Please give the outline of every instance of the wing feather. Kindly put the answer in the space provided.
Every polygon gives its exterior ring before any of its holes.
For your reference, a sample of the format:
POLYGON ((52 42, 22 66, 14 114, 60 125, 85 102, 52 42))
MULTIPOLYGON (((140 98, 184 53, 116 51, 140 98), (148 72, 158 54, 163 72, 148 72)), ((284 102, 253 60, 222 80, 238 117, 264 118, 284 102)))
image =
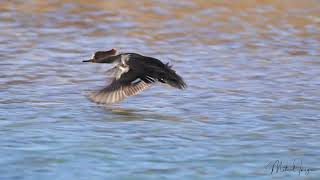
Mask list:
POLYGON ((149 87, 153 84, 158 81, 158 78, 154 76, 154 74, 149 71, 146 71, 146 64, 134 58, 133 58, 128 61, 121 62, 111 69, 107 71, 109 75, 113 75, 113 80, 111 84, 104 88, 98 91, 91 94, 90 99, 94 102, 102 104, 109 104, 118 102, 124 100, 126 97, 135 95, 141 92, 149 87))
POLYGON ((110 104, 118 102, 124 100, 126 97, 135 95, 151 86, 151 84, 149 83, 145 83, 144 81, 140 81, 140 82, 134 84, 126 85, 128 86, 123 86, 119 84, 116 82, 111 84, 107 87, 97 92, 92 93, 90 97, 90 99, 94 102, 101 104, 110 104))

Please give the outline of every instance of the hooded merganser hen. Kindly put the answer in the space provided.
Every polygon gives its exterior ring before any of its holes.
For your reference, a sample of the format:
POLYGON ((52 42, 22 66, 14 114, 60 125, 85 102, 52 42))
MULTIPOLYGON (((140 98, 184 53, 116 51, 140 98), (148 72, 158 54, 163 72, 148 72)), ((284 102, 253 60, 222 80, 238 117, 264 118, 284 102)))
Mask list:
POLYGON ((88 60, 84 60, 83 62, 101 63, 110 63, 115 64, 113 68, 107 71, 107 72, 113 76, 112 82, 106 87, 98 91, 91 94, 90 99, 96 103, 105 104, 109 104, 121 101, 122 100, 129 96, 133 96, 146 89, 157 82, 164 83, 169 85, 175 88, 182 89, 186 88, 186 84, 183 80, 172 68, 168 63, 164 64, 159 60, 155 58, 151 57, 144 56, 136 53, 123 53, 117 55, 117 51, 114 49, 107 51, 98 51, 93 54, 92 58, 88 60))

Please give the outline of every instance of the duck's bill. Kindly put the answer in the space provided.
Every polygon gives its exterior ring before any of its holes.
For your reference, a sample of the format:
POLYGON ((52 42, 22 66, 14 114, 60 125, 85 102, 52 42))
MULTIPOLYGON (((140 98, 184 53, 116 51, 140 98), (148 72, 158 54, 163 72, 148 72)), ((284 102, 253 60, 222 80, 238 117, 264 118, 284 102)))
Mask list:
POLYGON ((84 60, 81 62, 94 62, 94 59, 90 59, 88 60, 84 60))

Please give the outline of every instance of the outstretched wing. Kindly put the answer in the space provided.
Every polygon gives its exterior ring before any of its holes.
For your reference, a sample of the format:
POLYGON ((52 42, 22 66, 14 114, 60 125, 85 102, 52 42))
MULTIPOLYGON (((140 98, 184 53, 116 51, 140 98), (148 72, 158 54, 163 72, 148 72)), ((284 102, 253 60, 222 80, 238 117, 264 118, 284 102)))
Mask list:
POLYGON ((90 99, 93 101, 97 103, 104 104, 108 104, 115 103, 121 101, 126 98, 126 97, 135 95, 142 91, 151 86, 151 84, 143 81, 139 81, 139 82, 128 85, 124 85, 122 84, 118 81, 113 81, 110 85, 95 93, 91 94, 90 99))
POLYGON ((140 73, 134 69, 126 69, 126 71, 122 71, 121 67, 114 67, 113 71, 116 71, 115 76, 116 76, 111 83, 106 87, 98 91, 91 94, 90 97, 91 100, 97 103, 104 104, 108 104, 115 103, 121 101, 126 98, 126 97, 135 95, 151 86, 154 81, 147 80, 141 77, 140 73))

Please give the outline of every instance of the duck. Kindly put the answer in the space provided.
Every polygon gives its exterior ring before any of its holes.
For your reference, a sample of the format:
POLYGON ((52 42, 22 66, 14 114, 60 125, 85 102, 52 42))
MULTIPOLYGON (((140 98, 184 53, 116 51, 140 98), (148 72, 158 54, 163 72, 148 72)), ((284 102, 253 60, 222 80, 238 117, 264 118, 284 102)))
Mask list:
POLYGON ((166 84, 174 88, 181 89, 185 89, 187 85, 181 76, 177 74, 175 70, 172 69, 172 66, 167 63, 166 64, 162 62, 158 59, 153 57, 146 56, 136 53, 117 53, 117 50, 113 48, 113 49, 106 51, 98 51, 94 53, 90 59, 81 61, 88 63, 103 63, 112 64, 113 66, 111 69, 107 70, 107 74, 111 76, 112 80, 107 86, 102 89, 93 92, 89 97, 93 102, 100 104, 111 104, 119 102, 127 98, 128 97, 136 95, 141 92, 145 90, 158 83, 166 84))

